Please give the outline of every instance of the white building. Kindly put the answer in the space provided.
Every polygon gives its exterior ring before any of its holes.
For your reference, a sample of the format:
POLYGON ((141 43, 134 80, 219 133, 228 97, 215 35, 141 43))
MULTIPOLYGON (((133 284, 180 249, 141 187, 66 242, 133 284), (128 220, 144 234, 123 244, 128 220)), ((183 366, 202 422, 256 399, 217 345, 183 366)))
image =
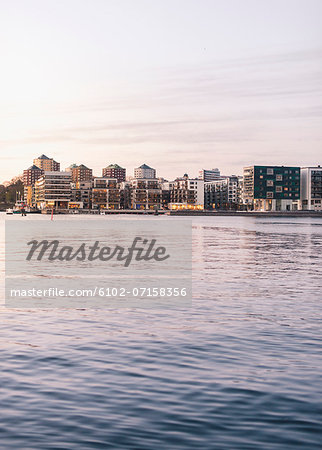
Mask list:
POLYGON ((322 211, 322 167, 318 166, 319 167, 305 167, 301 168, 301 176, 300 183, 301 181, 300 198, 300 209, 305 210, 322 211))
POLYGON ((208 182, 216 180, 220 178, 220 170, 217 168, 209 170, 206 169, 203 169, 199 171, 199 179, 205 181, 203 182, 208 182))
POLYGON ((199 179, 190 179, 186 173, 183 178, 179 178, 174 181, 171 185, 170 192, 170 198, 169 209, 191 209, 200 210, 204 209, 204 181, 199 179))
POLYGON ((139 167, 134 169, 134 178, 137 179, 152 179, 156 178, 156 170, 152 168, 145 164, 144 164, 139 167))
POLYGON ((35 183, 35 200, 36 206, 40 209, 48 209, 63 210, 68 209, 68 205, 71 198, 71 172, 46 171, 35 183))

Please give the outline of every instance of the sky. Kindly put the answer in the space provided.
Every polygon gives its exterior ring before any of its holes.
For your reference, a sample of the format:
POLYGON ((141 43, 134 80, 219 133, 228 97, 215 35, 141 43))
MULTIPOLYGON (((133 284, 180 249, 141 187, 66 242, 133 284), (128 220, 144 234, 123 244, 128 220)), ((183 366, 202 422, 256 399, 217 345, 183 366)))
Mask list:
POLYGON ((197 176, 200 169, 218 167, 223 175, 242 174, 242 167, 253 164, 315 165, 322 164, 322 2, 317 0, 24 0, 0 0, 0 49, 1 59, 0 82, 0 182, 21 174, 38 155, 45 154, 60 162, 62 170, 73 163, 87 165, 100 177, 102 168, 113 162, 126 167, 128 175, 133 175, 133 168, 145 163, 157 169, 157 176, 172 179, 186 172, 192 177, 197 176))

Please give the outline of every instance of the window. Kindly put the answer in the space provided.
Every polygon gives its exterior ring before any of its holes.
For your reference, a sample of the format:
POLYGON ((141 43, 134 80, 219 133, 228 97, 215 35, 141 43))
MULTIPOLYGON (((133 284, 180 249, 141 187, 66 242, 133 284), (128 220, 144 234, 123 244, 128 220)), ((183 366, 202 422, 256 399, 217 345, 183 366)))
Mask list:
POLYGON ((272 199, 273 197, 273 192, 267 192, 267 197, 268 199, 272 199))
POLYGON ((282 186, 276 186, 276 192, 282 192, 282 186))
POLYGON ((276 181, 282 181, 283 180, 283 176, 281 175, 276 175, 276 181))
POLYGON ((267 180, 267 186, 273 186, 273 180, 267 180))
POLYGON ((273 175, 274 173, 274 172, 273 168, 267 168, 267 175, 273 175))

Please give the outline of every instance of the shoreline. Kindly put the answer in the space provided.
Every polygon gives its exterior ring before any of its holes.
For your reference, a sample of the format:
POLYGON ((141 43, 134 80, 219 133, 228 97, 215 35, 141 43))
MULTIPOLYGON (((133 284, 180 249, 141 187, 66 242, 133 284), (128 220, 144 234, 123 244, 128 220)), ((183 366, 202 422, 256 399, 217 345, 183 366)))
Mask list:
MULTIPOLYGON (((322 211, 206 211, 170 210, 159 210, 157 213, 152 210, 107 210, 101 213, 98 211, 93 211, 89 210, 87 211, 69 212, 63 211, 55 212, 54 215, 68 215, 72 216, 85 215, 126 215, 154 215, 180 216, 201 217, 199 216, 208 217, 250 217, 285 217, 296 218, 303 217, 322 218, 322 211)), ((39 212, 26 213, 31 215, 47 214, 39 212)), ((16 216, 21 216, 20 212, 13 215, 16 216)), ((0 211, 0 213, 6 214, 6 211, 0 211)))

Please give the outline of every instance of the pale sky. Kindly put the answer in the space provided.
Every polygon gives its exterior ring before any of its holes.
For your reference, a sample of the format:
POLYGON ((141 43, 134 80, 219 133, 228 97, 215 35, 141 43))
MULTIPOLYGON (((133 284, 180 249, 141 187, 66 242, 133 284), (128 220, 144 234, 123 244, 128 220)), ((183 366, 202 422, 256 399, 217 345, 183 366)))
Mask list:
POLYGON ((198 169, 219 167, 223 174, 241 174, 243 166, 254 164, 310 165, 322 164, 322 0, 50 0, 0 0, 0 47, 1 51, 0 90, 0 182, 19 174, 32 164, 33 159, 43 153, 61 162, 62 170, 72 163, 88 165, 100 176, 101 168, 115 162, 127 168, 128 175, 133 175, 133 168, 145 163, 157 169, 157 175, 171 179, 188 172, 190 176, 198 176, 198 169))

